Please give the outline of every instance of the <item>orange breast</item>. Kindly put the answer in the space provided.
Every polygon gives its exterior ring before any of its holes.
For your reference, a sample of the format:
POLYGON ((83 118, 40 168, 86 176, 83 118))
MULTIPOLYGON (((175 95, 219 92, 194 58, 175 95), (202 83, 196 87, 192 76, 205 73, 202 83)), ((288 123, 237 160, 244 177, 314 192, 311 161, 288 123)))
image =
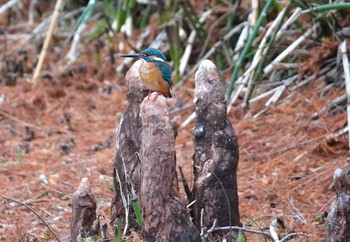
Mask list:
POLYGON ((170 90, 170 88, 168 84, 163 78, 161 72, 157 66, 153 63, 144 62, 140 67, 139 71, 142 79, 147 89, 158 92, 162 93, 165 97, 171 97, 170 90))

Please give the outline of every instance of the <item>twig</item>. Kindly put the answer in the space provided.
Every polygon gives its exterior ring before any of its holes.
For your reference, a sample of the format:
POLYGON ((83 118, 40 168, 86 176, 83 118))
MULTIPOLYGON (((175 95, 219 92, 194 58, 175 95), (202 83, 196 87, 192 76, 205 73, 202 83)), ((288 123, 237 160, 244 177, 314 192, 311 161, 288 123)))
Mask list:
MULTIPOLYGON (((37 126, 30 123, 24 121, 3 111, 1 109, 0 111, 0 115, 2 115, 24 126, 25 126, 36 129, 42 131, 44 131, 46 133, 48 132, 46 128, 37 126)), ((62 133, 66 134, 70 134, 69 133, 67 130, 59 128, 60 127, 55 127, 55 129, 56 129, 62 133)))
POLYGON ((203 225, 204 212, 204 208, 201 209, 201 214, 200 221, 201 231, 200 235, 202 238, 202 240, 204 240, 204 236, 206 235, 205 229, 203 225))
POLYGON ((304 217, 302 213, 295 207, 293 199, 289 197, 288 200, 290 204, 293 209, 293 210, 290 208, 287 209, 293 213, 295 213, 297 218, 304 224, 307 224, 307 222, 304 217))
POLYGON ((212 227, 210 229, 209 228, 207 232, 209 233, 213 232, 217 224, 217 219, 214 219, 214 221, 212 227))
POLYGON ((278 226, 278 222, 279 224, 278 219, 273 219, 270 224, 269 228, 271 236, 272 237, 274 242, 280 242, 278 235, 276 231, 276 230, 279 225, 278 226))
POLYGON ((194 112, 179 126, 179 130, 182 129, 192 122, 196 117, 196 113, 194 112))
POLYGON ((291 233, 287 235, 280 240, 275 240, 273 236, 270 234, 266 232, 259 230, 252 229, 244 227, 234 226, 224 226, 226 227, 222 227, 212 228, 206 232, 213 232, 221 230, 235 230, 247 232, 251 233, 260 234, 264 236, 265 237, 267 237, 273 241, 278 241, 280 242, 287 241, 290 237, 295 236, 301 235, 302 236, 308 237, 308 235, 304 233, 300 232, 297 232, 291 233))
POLYGON ((313 138, 308 140, 302 141, 294 145, 270 152, 269 154, 258 156, 252 156, 252 158, 254 161, 266 158, 270 158, 268 157, 279 155, 293 149, 299 148, 310 143, 321 140, 321 139, 326 138, 338 137, 343 135, 348 132, 349 128, 350 127, 346 127, 340 130, 335 133, 331 134, 324 134, 318 137, 313 138))
POLYGON ((214 44, 210 50, 203 56, 201 60, 196 63, 192 68, 182 79, 174 88, 175 90, 184 83, 185 80, 187 79, 195 72, 202 61, 202 60, 206 59, 212 55, 215 51, 222 43, 224 41, 226 41, 231 38, 232 35, 238 32, 242 29, 245 24, 246 23, 242 22, 227 33, 223 38, 223 40, 220 40, 214 44))
POLYGON ((346 89, 347 97, 347 114, 348 126, 349 138, 348 136, 349 142, 348 140, 349 152, 350 150, 350 75, 349 64, 349 60, 347 56, 347 46, 346 48, 347 41, 345 40, 340 44, 340 48, 342 55, 342 59, 344 72, 346 89))
POLYGON ((81 24, 80 24, 73 38, 73 43, 72 41, 71 47, 68 53, 65 58, 68 59, 68 65, 75 61, 76 59, 76 52, 77 46, 79 42, 81 35, 87 24, 83 23, 81 24))
POLYGON ((178 166, 179 171, 181 176, 181 180, 185 191, 186 197, 189 198, 191 193, 189 186, 183 171, 181 166, 178 166))
POLYGON ((274 68, 274 66, 275 64, 280 62, 281 61, 294 50, 305 40, 314 32, 319 25, 318 23, 311 28, 301 36, 291 45, 286 49, 278 56, 267 66, 264 69, 264 74, 267 74, 271 72, 274 68))
POLYGON ((290 26, 298 19, 301 14, 302 10, 301 8, 297 7, 294 11, 293 13, 287 20, 283 25, 279 31, 276 35, 276 39, 279 39, 290 26))
POLYGON ((30 3, 28 13, 28 20, 29 24, 33 24, 34 23, 35 15, 35 8, 37 4, 38 0, 31 0, 30 3))
POLYGON ((306 234, 301 232, 293 232, 295 233, 291 233, 287 235, 283 238, 279 241, 281 242, 286 241, 288 241, 286 240, 293 236, 299 236, 310 237, 306 234))
POLYGON ((326 73, 332 69, 332 66, 328 65, 322 69, 318 74, 316 73, 308 77, 304 80, 296 84, 295 86, 291 87, 292 92, 293 91, 309 83, 318 77, 320 79, 324 77, 326 73))
MULTIPOLYGON (((238 4, 234 4, 236 5, 231 8, 230 8, 221 16, 217 19, 215 21, 211 26, 208 32, 207 37, 205 41, 201 50, 200 54, 199 54, 196 62, 200 62, 199 61, 204 58, 202 58, 204 54, 208 44, 211 36, 212 36, 212 32, 217 28, 218 24, 220 24, 222 20, 226 18, 228 14, 232 13, 233 12, 237 10, 238 4)), ((238 3, 237 1, 236 3, 238 3)))
POLYGON ((120 195, 122 199, 123 205, 125 209, 125 219, 126 224, 124 228, 123 233, 123 235, 125 230, 126 232, 128 225, 128 221, 129 207, 127 203, 127 200, 123 192, 123 190, 121 180, 119 176, 118 170, 116 168, 115 170, 116 176, 119 186, 120 191, 120 195))
POLYGON ((226 226, 222 227, 218 227, 213 229, 213 232, 221 230, 239 230, 251 233, 260 234, 265 236, 273 240, 273 238, 269 233, 259 230, 252 229, 244 227, 236 226, 226 226))
POLYGON ((15 117, 1 110, 0 109, 0 114, 16 122, 28 127, 33 128, 40 130, 44 129, 43 128, 29 123, 17 118, 18 117, 15 117))
MULTIPOLYGON (((125 225, 123 233, 123 235, 125 235, 129 226, 129 222, 130 206, 130 194, 128 190, 125 192, 127 193, 126 197, 126 201, 125 212, 126 210, 125 219, 126 217, 125 225)), ((125 183, 128 184, 128 177, 127 170, 125 164, 124 159, 122 158, 124 174, 125 179, 125 183)), ((120 179, 118 174, 119 184, 120 182, 120 187, 122 187, 120 179)), ((136 155, 138 158, 138 159, 140 158, 136 155)), ((121 189, 121 193, 123 192, 121 189)))
POLYGON ((22 202, 12 198, 4 196, 5 195, 0 194, 0 196, 6 200, 18 203, 19 204, 20 204, 28 209, 36 215, 44 224, 55 238, 56 240, 60 242, 60 240, 53 230, 52 229, 40 215, 32 208, 26 204, 22 202))
POLYGON ((284 84, 278 86, 270 90, 255 97, 249 100, 249 104, 253 103, 266 97, 273 93, 277 92, 277 90, 283 86, 287 87, 288 86, 295 80, 297 79, 297 75, 294 75, 282 81, 284 84))
POLYGON ((4 13, 5 12, 15 4, 17 4, 15 3, 19 0, 12 0, 10 1, 9 1, 5 4, 2 6, 1 5, 0 11, 0 15, 4 13))
POLYGON ((193 109, 195 106, 195 104, 191 103, 187 105, 180 107, 172 109, 174 110, 169 111, 169 115, 171 115, 175 114, 179 112, 185 111, 191 109, 193 109))
MULTIPOLYGON (((181 57, 180 64, 180 69, 179 67, 180 72, 180 76, 184 76, 183 75, 191 54, 193 46, 193 43, 197 35, 197 31, 195 28, 191 33, 187 41, 187 45, 184 52, 183 56, 181 57)), ((202 23, 209 17, 212 12, 212 10, 210 9, 205 12, 202 15, 199 20, 200 23, 202 23)), ((210 35, 210 29, 209 32, 206 42, 209 39, 210 35)), ((213 26, 215 24, 214 22, 213 26)))
POLYGON ((58 18, 61 7, 63 1, 61 0, 57 0, 54 10, 54 11, 51 23, 49 28, 48 33, 44 42, 36 68, 33 75, 32 80, 34 87, 38 84, 38 77, 41 70, 42 66, 49 44, 51 40, 52 35, 58 18))

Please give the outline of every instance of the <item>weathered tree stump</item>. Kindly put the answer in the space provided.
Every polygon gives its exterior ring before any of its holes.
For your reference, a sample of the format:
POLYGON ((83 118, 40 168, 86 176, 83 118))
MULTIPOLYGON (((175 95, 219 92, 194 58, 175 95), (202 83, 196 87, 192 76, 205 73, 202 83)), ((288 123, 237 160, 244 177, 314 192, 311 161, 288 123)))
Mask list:
POLYGON ((200 241, 199 234, 196 228, 191 221, 184 204, 181 200, 174 195, 173 185, 176 178, 175 141, 174 130, 172 125, 169 120, 168 112, 165 97, 157 93, 153 93, 147 98, 145 98, 141 106, 142 128, 141 167, 141 179, 142 181, 140 191, 141 204, 143 212, 143 236, 145 241, 172 242, 200 241))
MULTIPOLYGON (((204 60, 200 65, 195 77, 195 99, 197 120, 193 131, 195 138, 195 151, 193 156, 195 181, 191 196, 190 201, 195 201, 192 212, 195 225, 199 229, 201 226, 201 212, 203 209, 203 227, 210 228, 216 219, 218 226, 240 225, 240 219, 238 207, 237 180, 236 173, 239 157, 239 153, 237 141, 233 128, 227 118, 227 111, 223 84, 219 78, 216 67, 210 60, 204 60)), ((225 233, 217 233, 218 237, 225 233)))
POLYGON ((140 150, 141 140, 141 132, 142 124, 140 114, 140 105, 147 93, 144 88, 142 80, 139 74, 139 68, 142 62, 141 60, 134 63, 126 75, 127 95, 128 105, 125 112, 122 117, 116 133, 116 154, 113 174, 113 178, 115 193, 111 206, 112 220, 113 222, 116 218, 120 218, 125 226, 125 230, 129 226, 133 227, 137 225, 136 218, 131 206, 132 201, 138 200, 140 181, 140 163, 137 156, 140 150))
POLYGON ((72 217, 70 229, 71 229, 71 241, 73 242, 77 241, 77 238, 80 232, 81 232, 87 235, 90 233, 92 225, 96 219, 96 202, 91 190, 90 184, 87 178, 83 178, 76 192, 72 196, 72 217))
POLYGON ((328 235, 325 241, 328 242, 337 242, 350 241, 350 178, 345 172, 340 169, 336 169, 333 176, 333 186, 337 194, 336 199, 332 204, 330 208, 330 211, 327 217, 328 235))

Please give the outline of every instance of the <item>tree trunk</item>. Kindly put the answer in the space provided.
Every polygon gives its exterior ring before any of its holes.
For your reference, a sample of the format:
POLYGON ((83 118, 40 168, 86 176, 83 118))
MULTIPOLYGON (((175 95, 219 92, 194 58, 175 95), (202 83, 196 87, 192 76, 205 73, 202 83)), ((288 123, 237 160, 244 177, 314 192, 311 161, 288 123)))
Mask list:
POLYGON ((325 241, 328 242, 337 242, 350 241, 350 180, 347 174, 340 169, 336 169, 333 176, 333 186, 337 194, 336 199, 330 207, 330 211, 327 218, 328 231, 328 235, 325 241))
MULTIPOLYGON (((195 179, 190 201, 195 200, 192 212, 195 225, 199 229, 203 226, 209 229, 217 220, 217 226, 236 226, 240 225, 240 220, 238 206, 237 181, 236 173, 239 157, 239 153, 237 141, 233 128, 227 118, 227 111, 223 84, 220 80, 215 66, 210 60, 205 60, 200 65, 195 78, 195 97, 197 120, 193 131, 195 138, 195 152, 193 156, 195 179), (201 226, 201 216, 204 220, 201 226)), ((216 232, 215 237, 223 236, 225 233, 216 232)))
POLYGON ((142 182, 140 191, 144 222, 143 223, 143 235, 145 241, 170 242, 179 242, 200 241, 199 234, 196 228, 192 223, 183 202, 174 195, 174 190, 173 186, 176 179, 175 140, 174 129, 169 120, 165 97, 157 93, 152 93, 149 98, 145 98, 141 106, 142 128, 141 167, 141 178, 142 182))
POLYGON ((140 164, 137 155, 139 153, 141 144, 141 129, 142 127, 140 115, 140 105, 147 93, 144 88, 142 80, 139 74, 139 68, 142 62, 140 59, 139 61, 135 62, 126 75, 126 84, 128 89, 127 94, 128 105, 125 112, 122 117, 116 133, 116 154, 113 174, 113 178, 115 193, 111 206, 112 220, 113 222, 117 218, 121 219, 122 223, 124 226, 124 233, 130 227, 137 227, 136 217, 132 208, 131 204, 138 199, 140 183, 140 164))

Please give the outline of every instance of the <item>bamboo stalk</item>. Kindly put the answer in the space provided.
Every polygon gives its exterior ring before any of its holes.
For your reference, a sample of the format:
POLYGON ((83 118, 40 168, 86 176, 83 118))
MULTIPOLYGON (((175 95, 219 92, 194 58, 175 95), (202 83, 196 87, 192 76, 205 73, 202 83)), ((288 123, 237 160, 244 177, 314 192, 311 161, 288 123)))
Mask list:
POLYGON ((267 51, 266 47, 266 43, 268 39, 273 33, 275 29, 280 23, 283 19, 283 17, 284 17, 288 7, 285 7, 279 14, 269 28, 266 33, 260 44, 254 57, 251 65, 242 76, 242 78, 238 78, 237 83, 238 85, 239 80, 243 80, 239 83, 239 85, 236 91, 231 96, 228 106, 227 110, 228 114, 232 106, 238 98, 244 87, 249 83, 248 85, 248 89, 245 96, 245 103, 249 102, 248 101, 248 96, 247 94, 251 92, 252 85, 255 69, 256 68, 267 51))
POLYGON ((63 1, 61 0, 57 0, 54 10, 54 11, 51 23, 49 28, 48 33, 44 42, 37 65, 32 78, 33 86, 34 88, 38 83, 38 77, 40 73, 43 63, 46 53, 48 47, 50 43, 54 29, 56 25, 56 24, 62 4, 63 1))
POLYGON ((340 9, 345 9, 350 7, 350 3, 330 3, 332 4, 327 4, 321 5, 304 10, 303 13, 317 12, 321 12, 326 11, 340 9))
POLYGON ((347 41, 345 40, 340 44, 340 48, 342 55, 342 59, 344 72, 346 89, 347 97, 347 112, 348 126, 348 130, 349 148, 349 152, 350 150, 350 75, 349 60, 347 56, 347 46, 346 48, 347 41))
MULTIPOLYGON (((265 56, 267 51, 266 44, 271 35, 273 37, 273 33, 278 31, 275 29, 277 29, 281 26, 281 22, 282 22, 289 6, 288 4, 278 15, 269 28, 266 33, 259 45, 258 49, 255 55, 253 60, 252 65, 258 66, 258 62, 259 64, 263 58, 264 54, 265 56)), ((247 90, 244 99, 244 103, 246 103, 247 104, 254 86, 254 82, 256 78, 254 78, 255 74, 255 66, 254 69, 249 79, 248 84, 247 90)))
POLYGON ((250 49, 253 42, 259 31, 259 29, 263 21, 267 14, 267 12, 271 5, 273 1, 274 0, 268 0, 263 9, 260 15, 256 25, 254 27, 253 31, 248 40, 237 62, 234 67, 232 78, 227 89, 226 95, 229 99, 231 96, 232 92, 234 88, 235 81, 237 80, 239 70, 250 49))

